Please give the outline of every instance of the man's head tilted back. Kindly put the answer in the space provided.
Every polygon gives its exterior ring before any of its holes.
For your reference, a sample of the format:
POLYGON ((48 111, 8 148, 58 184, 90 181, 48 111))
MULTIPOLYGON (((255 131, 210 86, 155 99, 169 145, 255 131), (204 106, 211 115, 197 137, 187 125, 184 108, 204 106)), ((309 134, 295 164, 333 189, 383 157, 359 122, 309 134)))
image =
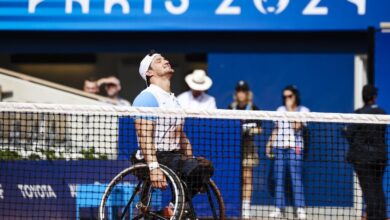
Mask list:
POLYGON ((174 71, 171 66, 168 60, 165 59, 162 55, 158 53, 153 52, 148 54, 142 59, 142 60, 139 67, 139 73, 142 78, 149 84, 149 80, 153 77, 162 78, 169 77, 169 78, 173 75, 174 71))

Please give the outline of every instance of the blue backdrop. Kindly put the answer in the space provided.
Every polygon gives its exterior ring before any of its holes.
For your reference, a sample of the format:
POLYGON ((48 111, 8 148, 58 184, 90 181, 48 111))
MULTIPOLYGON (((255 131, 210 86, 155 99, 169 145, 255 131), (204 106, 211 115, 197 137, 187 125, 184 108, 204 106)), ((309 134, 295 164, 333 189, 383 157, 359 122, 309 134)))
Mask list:
POLYGON ((219 108, 226 108, 231 101, 236 83, 240 80, 246 80, 254 93, 254 102, 263 110, 274 110, 282 104, 281 95, 281 91, 286 85, 295 84, 301 92, 302 103, 313 111, 320 112, 340 112, 349 113, 353 111, 353 94, 354 54, 316 54, 300 53, 284 54, 264 53, 260 54, 252 53, 246 54, 238 53, 236 54, 209 54, 208 59, 208 73, 212 78, 214 83, 209 93, 215 96, 219 108))
MULTIPOLYGON (((312 111, 321 112, 342 112, 349 113, 353 111, 354 54, 253 54, 208 54, 208 72, 214 83, 209 93, 215 97, 220 108, 226 108, 231 101, 235 85, 238 80, 247 80, 255 96, 254 102, 263 110, 274 110, 282 104, 281 91, 287 84, 296 84, 301 92, 303 105, 309 107, 312 111)), ((353 174, 351 166, 345 162, 345 158, 348 146, 345 140, 340 133, 342 125, 334 124, 317 123, 309 124, 310 136, 315 137, 310 140, 308 153, 304 167, 304 180, 307 206, 336 206, 349 207, 353 206, 353 174), (326 181, 318 181, 319 174, 326 181), (338 143, 337 148, 329 143, 338 143), (324 137, 333 137, 325 140, 324 137), (321 193, 317 190, 321 188, 321 193)), ((258 139, 260 163, 254 170, 254 181, 253 204, 274 205, 272 194, 268 184, 271 167, 271 161, 265 158, 264 148, 273 124, 269 122, 263 122, 264 133, 258 139)))

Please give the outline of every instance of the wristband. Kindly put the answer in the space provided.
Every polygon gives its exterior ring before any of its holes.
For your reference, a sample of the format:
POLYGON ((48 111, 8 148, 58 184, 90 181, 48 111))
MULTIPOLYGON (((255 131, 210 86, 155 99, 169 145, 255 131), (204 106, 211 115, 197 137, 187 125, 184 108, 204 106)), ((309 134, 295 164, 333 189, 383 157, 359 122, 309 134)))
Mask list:
POLYGON ((149 170, 151 171, 155 169, 159 168, 159 163, 157 162, 152 162, 148 164, 149 170))

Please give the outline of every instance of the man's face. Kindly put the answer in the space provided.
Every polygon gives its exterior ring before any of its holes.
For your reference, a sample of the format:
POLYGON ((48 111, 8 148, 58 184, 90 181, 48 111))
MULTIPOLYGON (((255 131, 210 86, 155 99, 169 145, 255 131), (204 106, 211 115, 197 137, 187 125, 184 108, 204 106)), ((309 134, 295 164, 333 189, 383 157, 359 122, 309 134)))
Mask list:
POLYGON ((171 66, 168 60, 164 58, 164 57, 160 55, 156 55, 153 60, 150 66, 150 69, 147 74, 150 76, 155 76, 162 77, 167 76, 171 77, 173 75, 174 71, 171 66))
POLYGON ((120 85, 112 84, 107 84, 106 86, 105 84, 105 89, 107 93, 108 98, 109 97, 113 97, 112 98, 117 96, 119 93, 121 89, 120 85))
POLYGON ((97 84, 97 82, 90 81, 86 80, 84 83, 84 87, 83 88, 84 92, 95 94, 99 93, 99 88, 97 84))

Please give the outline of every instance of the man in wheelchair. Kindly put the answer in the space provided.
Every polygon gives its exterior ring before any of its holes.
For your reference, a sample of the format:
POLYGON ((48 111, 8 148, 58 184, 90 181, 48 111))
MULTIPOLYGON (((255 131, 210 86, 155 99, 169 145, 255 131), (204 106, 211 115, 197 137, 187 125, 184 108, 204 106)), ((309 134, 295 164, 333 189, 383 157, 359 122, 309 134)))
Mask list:
MULTIPOLYGON (((184 118, 158 117, 138 117, 134 120, 140 148, 133 157, 133 162, 143 162, 148 165, 151 184, 154 188, 165 189, 167 185, 166 177, 160 168, 160 163, 171 169, 186 183, 190 198, 197 193, 202 191, 202 187, 210 178, 213 174, 214 169, 212 163, 208 160, 202 157, 195 158, 192 151, 192 147, 184 131, 184 118)), ((135 99, 133 103, 133 107, 156 107, 168 109, 171 108, 181 108, 175 96, 171 91, 170 82, 174 72, 168 60, 158 53, 150 53, 144 57, 140 64, 139 71, 140 75, 146 82, 147 88, 142 91, 135 99)))

